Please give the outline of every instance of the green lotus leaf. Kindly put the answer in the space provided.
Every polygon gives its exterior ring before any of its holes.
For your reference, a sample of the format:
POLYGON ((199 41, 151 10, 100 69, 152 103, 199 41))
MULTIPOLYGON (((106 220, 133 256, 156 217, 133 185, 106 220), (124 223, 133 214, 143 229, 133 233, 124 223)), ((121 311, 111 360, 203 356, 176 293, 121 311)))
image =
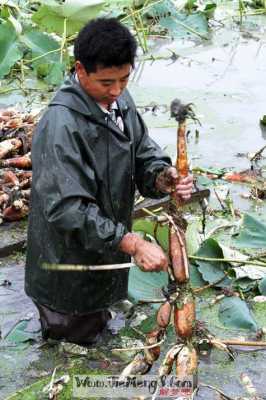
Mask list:
POLYGON ((226 326, 241 329, 246 329, 256 331, 258 328, 257 324, 254 318, 245 301, 244 301, 237 297, 227 297, 222 300, 220 305, 219 314, 219 318, 222 323, 226 326))
POLYGON ((262 248, 260 249, 266 248, 266 224, 262 222, 253 216, 249 214, 245 214, 239 236, 234 241, 235 245, 240 248, 262 248))
POLYGON ((60 5, 58 1, 52 0, 43 0, 41 6, 36 13, 33 14, 32 19, 41 28, 49 32, 54 32, 62 35, 66 26, 66 35, 69 36, 74 34, 80 30, 82 26, 86 24, 91 19, 97 17, 102 10, 105 4, 105 0, 93 0, 89 1, 83 0, 67 0, 60 5))
POLYGON ((20 43, 17 39, 17 35, 15 30, 13 26, 10 22, 5 22, 0 25, 0 78, 2 78, 9 73, 14 64, 22 58, 23 54, 20 43))

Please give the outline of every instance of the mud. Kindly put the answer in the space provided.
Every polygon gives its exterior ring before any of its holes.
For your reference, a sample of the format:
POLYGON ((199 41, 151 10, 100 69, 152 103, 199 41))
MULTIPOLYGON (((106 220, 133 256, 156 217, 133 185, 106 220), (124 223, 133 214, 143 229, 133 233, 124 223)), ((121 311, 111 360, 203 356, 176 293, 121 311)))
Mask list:
POLYGON ((0 232, 0 257, 5 257, 15 252, 23 250, 26 244, 27 228, 27 223, 25 219, 24 221, 20 221, 12 223, 5 223, 1 225, 0 232))

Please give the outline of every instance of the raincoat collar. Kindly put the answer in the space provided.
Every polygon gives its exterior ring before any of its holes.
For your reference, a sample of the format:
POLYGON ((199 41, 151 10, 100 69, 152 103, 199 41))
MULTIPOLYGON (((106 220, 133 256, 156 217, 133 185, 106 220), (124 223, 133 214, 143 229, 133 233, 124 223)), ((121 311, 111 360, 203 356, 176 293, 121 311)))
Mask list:
MULTIPOLYGON (((88 95, 77 81, 73 75, 68 77, 64 83, 58 91, 53 99, 50 104, 50 106, 57 105, 61 105, 78 112, 92 119, 98 119, 102 120, 106 117, 106 113, 100 108, 92 97, 88 95)), ((117 103, 123 117, 124 117, 128 110, 129 106, 126 100, 126 89, 122 94, 117 100, 117 103)))

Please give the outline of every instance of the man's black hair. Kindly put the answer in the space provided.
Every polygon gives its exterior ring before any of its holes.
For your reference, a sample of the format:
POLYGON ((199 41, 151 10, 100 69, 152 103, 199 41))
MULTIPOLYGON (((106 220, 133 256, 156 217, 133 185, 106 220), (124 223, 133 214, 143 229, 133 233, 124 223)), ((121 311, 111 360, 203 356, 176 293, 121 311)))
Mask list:
POLYGON ((79 60, 83 65, 87 72, 96 72, 98 66, 104 67, 121 66, 127 64, 131 64, 133 68, 137 47, 137 43, 135 39, 128 29, 115 18, 97 18, 86 24, 79 33, 74 44, 74 51, 75 61, 79 60))

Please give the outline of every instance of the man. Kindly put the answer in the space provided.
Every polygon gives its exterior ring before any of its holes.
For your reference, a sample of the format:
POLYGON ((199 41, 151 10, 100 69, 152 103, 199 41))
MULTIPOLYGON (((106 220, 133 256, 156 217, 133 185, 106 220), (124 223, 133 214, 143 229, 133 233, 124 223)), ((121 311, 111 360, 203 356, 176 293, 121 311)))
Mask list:
POLYGON ((168 260, 161 248, 130 232, 135 189, 135 184, 143 196, 160 197, 174 189, 179 196, 189 199, 192 188, 192 176, 177 183, 177 173, 170 160, 147 134, 146 128, 126 88, 136 53, 136 42, 129 30, 115 19, 97 19, 88 23, 80 32, 75 43, 75 74, 66 80, 51 102, 39 123, 33 139, 32 152, 33 173, 31 213, 29 221, 25 290, 38 307, 44 338, 64 339, 78 343, 90 343, 104 327, 109 317, 108 306, 127 296, 128 270, 96 272, 63 272, 47 271, 41 268, 43 263, 95 265, 129 262, 131 255, 144 271, 167 270, 168 260))

